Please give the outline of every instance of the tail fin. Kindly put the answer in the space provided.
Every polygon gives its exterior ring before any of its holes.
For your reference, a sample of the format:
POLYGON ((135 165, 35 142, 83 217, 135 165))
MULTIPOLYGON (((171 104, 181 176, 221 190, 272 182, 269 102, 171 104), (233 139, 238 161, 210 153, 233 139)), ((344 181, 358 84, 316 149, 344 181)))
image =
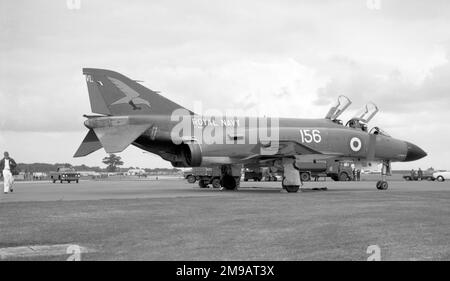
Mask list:
POLYGON ((84 68, 83 73, 86 77, 92 112, 107 115, 134 115, 149 114, 170 115, 174 110, 183 108, 183 107, 169 100, 155 92, 145 87, 133 80, 119 73, 109 70, 89 68, 84 68))

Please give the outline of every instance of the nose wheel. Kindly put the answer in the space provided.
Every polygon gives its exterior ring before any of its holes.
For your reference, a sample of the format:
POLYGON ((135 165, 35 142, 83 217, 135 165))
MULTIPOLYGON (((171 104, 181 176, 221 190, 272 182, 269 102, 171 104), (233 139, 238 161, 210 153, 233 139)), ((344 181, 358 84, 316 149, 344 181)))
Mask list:
POLYGON ((376 186, 378 190, 384 190, 388 189, 388 183, 387 181, 383 181, 381 180, 377 182, 376 186))

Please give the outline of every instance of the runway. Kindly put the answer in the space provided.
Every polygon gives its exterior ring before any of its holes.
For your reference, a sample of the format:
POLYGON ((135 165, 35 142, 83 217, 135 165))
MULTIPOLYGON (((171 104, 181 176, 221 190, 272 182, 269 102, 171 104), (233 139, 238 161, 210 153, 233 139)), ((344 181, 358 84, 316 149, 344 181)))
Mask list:
MULTIPOLYGON (((327 187, 328 191, 312 191, 289 194, 281 190, 279 182, 243 182, 240 191, 221 191, 214 189, 202 189, 178 179, 157 180, 82 181, 78 184, 54 184, 46 182, 30 183, 16 183, 14 193, 0 196, 0 257, 3 249, 16 250, 31 246, 45 248, 52 245, 76 245, 90 250, 82 253, 82 260, 312 260, 366 260, 371 255, 366 251, 370 245, 379 247, 381 260, 450 260, 450 183, 392 181, 387 191, 376 190, 374 181, 350 182, 328 182, 308 183, 304 187, 327 187)), ((5 260, 65 260, 70 256, 61 250, 59 256, 53 248, 51 254, 28 256, 2 255, 5 260)))

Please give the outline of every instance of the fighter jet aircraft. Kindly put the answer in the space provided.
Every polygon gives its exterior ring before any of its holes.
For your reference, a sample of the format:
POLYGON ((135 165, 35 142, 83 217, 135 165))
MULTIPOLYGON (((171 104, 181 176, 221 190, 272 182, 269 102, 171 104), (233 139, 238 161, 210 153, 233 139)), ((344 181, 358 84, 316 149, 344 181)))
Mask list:
POLYGON ((344 124, 337 119, 352 102, 346 97, 340 95, 337 105, 331 108, 325 118, 317 119, 236 117, 232 116, 201 116, 173 102, 154 91, 119 73, 102 69, 84 68, 83 73, 86 77, 92 112, 100 115, 84 116, 88 118, 84 123, 89 131, 73 157, 85 156, 103 147, 107 153, 121 152, 131 144, 141 149, 158 155, 171 163, 175 167, 220 166, 220 184, 226 189, 238 189, 242 166, 255 166, 268 167, 283 174, 282 187, 289 192, 298 192, 301 183, 299 172, 302 162, 327 159, 361 161, 377 161, 383 164, 381 178, 376 185, 380 191, 389 188, 385 176, 390 174, 391 162, 397 161, 402 162, 417 160, 427 155, 421 148, 409 142, 392 137, 377 127, 368 130, 367 124, 379 110, 372 102, 365 106, 362 112, 344 124))

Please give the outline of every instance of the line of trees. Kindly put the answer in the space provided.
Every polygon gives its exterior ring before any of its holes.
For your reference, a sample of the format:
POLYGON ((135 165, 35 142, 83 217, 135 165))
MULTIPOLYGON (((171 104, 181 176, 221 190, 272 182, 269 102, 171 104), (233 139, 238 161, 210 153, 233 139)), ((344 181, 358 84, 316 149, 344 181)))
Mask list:
MULTIPOLYGON (((97 166, 91 167, 83 164, 81 165, 72 165, 69 163, 57 163, 53 164, 45 163, 33 163, 29 164, 23 163, 18 163, 18 170, 21 172, 27 172, 31 173, 36 172, 41 172, 48 173, 54 171, 59 167, 71 167, 78 171, 84 171, 107 172, 125 172, 136 167, 121 168, 124 164, 121 157, 114 154, 110 154, 103 158, 101 162, 108 166, 105 168, 101 168, 97 166)), ((151 169, 145 168, 144 170, 148 173, 176 173, 181 171, 181 169, 173 168, 157 168, 151 169)))

